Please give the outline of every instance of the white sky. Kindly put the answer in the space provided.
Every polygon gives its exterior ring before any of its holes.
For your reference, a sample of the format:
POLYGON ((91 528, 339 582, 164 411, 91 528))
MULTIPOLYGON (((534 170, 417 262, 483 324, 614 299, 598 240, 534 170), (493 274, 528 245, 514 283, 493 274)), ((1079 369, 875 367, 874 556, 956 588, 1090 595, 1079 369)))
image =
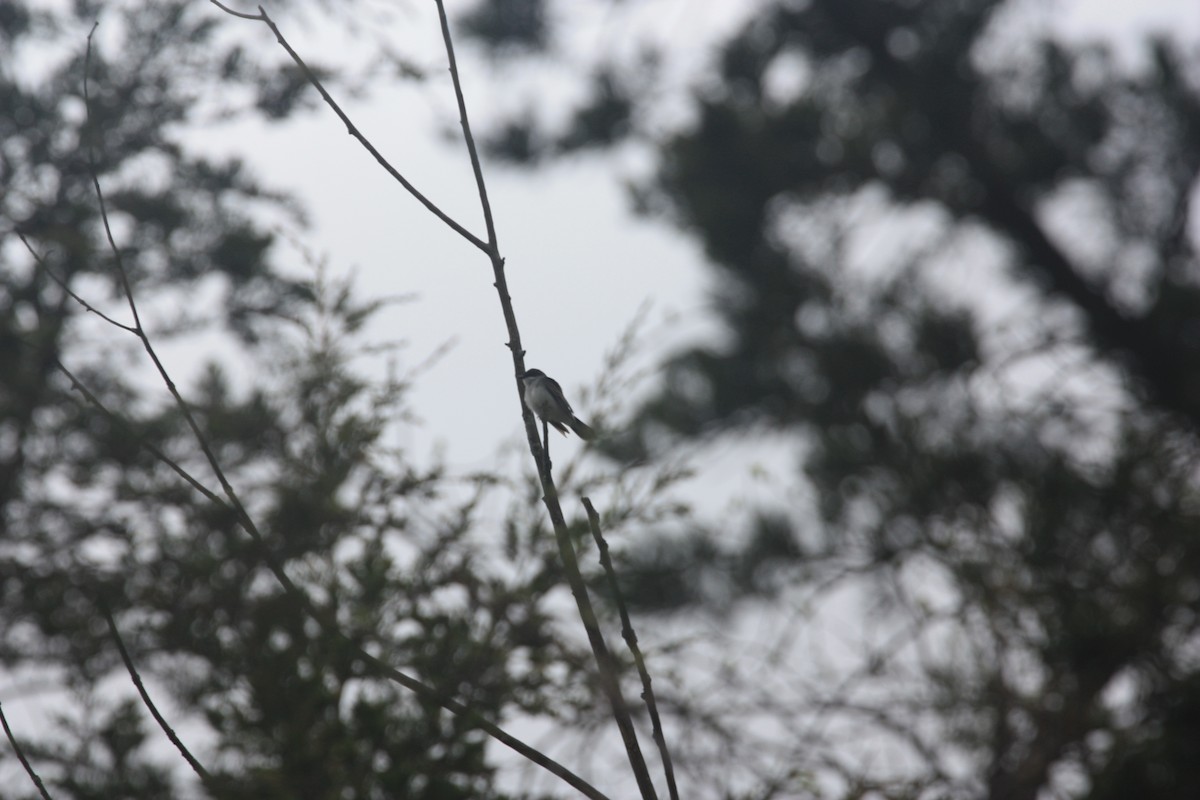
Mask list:
MULTIPOLYGON (((325 107, 303 120, 280 127, 253 125, 202 134, 207 147, 241 154, 268 185, 284 186, 302 197, 314 223, 305 244, 329 257, 334 273, 353 270, 365 296, 416 293, 420 299, 388 312, 377 329, 380 338, 408 339, 410 363, 452 338, 456 348, 419 381, 411 401, 425 425, 409 441, 420 450, 437 444, 458 468, 488 467, 499 444, 521 431, 505 331, 487 260, 418 205, 348 136, 325 107)), ((653 304, 652 320, 679 313, 676 325, 653 325, 647 360, 712 329, 703 317, 708 274, 695 244, 666 226, 633 217, 622 184, 629 163, 586 157, 536 171, 511 170, 486 162, 484 168, 528 363, 552 374, 574 398, 581 384, 594 380, 603 356, 645 302, 653 304)), ((362 101, 342 101, 358 126, 403 174, 468 228, 484 235, 475 188, 464 148, 434 137, 435 130, 455 124, 448 78, 421 88, 388 89, 362 101)), ((634 23, 619 23, 589 4, 581 5, 570 52, 611 50, 648 32, 695 43, 732 24, 750 4, 663 0, 642 5, 634 23)), ((1189 0, 1060 0, 1056 3, 1031 0, 1029 7, 1067 35, 1121 39, 1140 30, 1158 29, 1200 40, 1200 3, 1189 0)), ((513 106, 513 99, 495 94, 507 87, 485 77, 491 66, 460 45, 460 64, 468 104, 478 131, 490 113, 513 106)), ((393 42, 441 75, 438 32, 426 8, 415 6, 400 19, 393 42)), ((307 56, 320 57, 322 43, 280 14, 276 20, 307 56)), ((691 67, 705 56, 705 48, 693 47, 686 59, 691 67)), ((264 29, 263 47, 276 46, 264 29)))
MULTIPOLYGON (((456 348, 418 382, 412 401, 425 426, 410 440, 418 449, 436 445, 462 470, 489 466, 499 444, 521 430, 505 330, 488 260, 408 196, 345 132, 325 107, 308 119, 282 127, 250 125, 204 134, 205 146, 224 153, 239 152, 268 183, 295 191, 309 208, 314 226, 307 236, 310 247, 328 255, 335 273, 352 269, 365 296, 417 293, 419 300, 387 313, 376 330, 380 338, 409 340, 408 358, 415 362, 447 340, 456 340, 456 348)), ((600 362, 645 302, 653 303, 651 321, 679 312, 683 319, 669 328, 651 324, 656 353, 686 340, 701 327, 704 285, 700 254, 692 244, 671 229, 632 217, 618 171, 606 160, 587 157, 530 173, 485 163, 485 175, 528 364, 542 368, 561 382, 570 397, 578 397, 580 384, 594 380, 600 362)), ((344 103, 356 124, 410 181, 481 238, 484 233, 478 198, 464 147, 433 138, 437 128, 455 123, 448 79, 427 86, 384 91, 364 102, 344 103)), ((487 113, 506 106, 488 95, 497 88, 479 75, 488 63, 459 51, 466 96, 477 131, 487 113)), ((427 26, 421 36, 437 37, 437 29, 427 26)))

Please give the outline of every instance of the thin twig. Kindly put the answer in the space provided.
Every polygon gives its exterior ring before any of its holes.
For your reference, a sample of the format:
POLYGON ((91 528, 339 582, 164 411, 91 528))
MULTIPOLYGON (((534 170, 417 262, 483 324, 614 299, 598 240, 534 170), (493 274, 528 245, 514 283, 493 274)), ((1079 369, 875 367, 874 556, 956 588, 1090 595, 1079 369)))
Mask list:
MULTIPOLYGON (((600 685, 606 696, 626 750, 630 765, 644 800, 657 800, 657 794, 638 741, 630 712, 621 690, 616 662, 606 644, 579 568, 577 558, 559 501, 550 466, 547 440, 544 446, 539 439, 532 413, 523 402, 520 380, 516 378, 516 387, 531 453, 536 463, 543 490, 543 501, 550 517, 565 576, 571 589, 596 662, 600 685)), ((495 278, 494 285, 498 293, 509 336, 508 346, 513 359, 516 377, 524 372, 524 351, 521 347, 519 332, 505 274, 505 261, 500 252, 478 151, 471 130, 447 16, 443 0, 436 0, 449 68, 459 110, 461 126, 475 178, 489 238, 489 254, 495 278)))
POLYGON ((79 392, 87 402, 98 409, 111 419, 129 429, 134 435, 138 445, 144 448, 178 475, 205 497, 222 508, 229 509, 225 501, 188 472, 153 443, 136 434, 132 424, 110 409, 72 372, 56 357, 52 363, 71 381, 72 389, 79 392))
POLYGON ((198 761, 185 746, 161 714, 151 699, 124 643, 107 603, 102 598, 98 598, 98 604, 118 649, 125 666, 143 702, 168 738, 197 774, 206 786, 211 786, 213 782, 212 776, 198 761))
POLYGON ((671 800, 679 800, 673 765, 665 737, 652 686, 652 681, 639 646, 637 636, 628 613, 610 557, 608 545, 603 535, 598 514, 589 498, 584 496, 581 500, 586 511, 591 531, 598 548, 599 559, 604 571, 621 620, 623 637, 633 656, 643 687, 642 697, 646 705, 652 724, 653 737, 659 750, 671 800))
POLYGON ((492 253, 498 253, 498 242, 491 208, 477 148, 470 127, 464 95, 459 74, 446 12, 442 0, 436 0, 453 86, 460 115, 460 121, 480 197, 489 243, 492 253))
POLYGON ((397 182, 432 213, 462 237, 485 253, 489 253, 494 249, 451 217, 422 193, 393 166, 387 160, 360 131, 325 88, 319 79, 289 43, 260 4, 257 15, 235 11, 217 0, 210 0, 211 3, 227 14, 243 19, 262 22, 270 28, 279 43, 283 47, 311 84, 318 91, 325 102, 335 113, 346 127, 349 134, 354 137, 397 182))
POLYGON ((1 705, 0 706, 0 722, 9 741, 16 755, 27 773, 36 786, 44 800, 52 800, 51 796, 46 789, 41 779, 30 764, 12 732, 1 705))
POLYGON ((447 17, 442 0, 436 0, 444 43, 447 52, 448 64, 460 116, 460 121, 480 200, 488 237, 488 254, 493 267, 494 285, 498 294, 509 338, 506 344, 513 358, 515 384, 519 406, 522 410, 528 440, 535 459, 540 461, 540 447, 532 414, 523 404, 520 380, 515 378, 525 371, 524 360, 525 352, 521 345, 520 336, 511 296, 508 290, 505 269, 505 260, 500 254, 497 235, 478 150, 471 129, 447 17))
MULTIPOLYGON (((135 321, 132 331, 141 341, 221 486, 223 492, 240 525, 255 543, 265 564, 290 598, 318 623, 327 634, 337 637, 350 648, 360 662, 369 666, 374 674, 385 677, 468 721, 476 727, 563 780, 593 800, 609 800, 604 794, 559 763, 484 718, 477 712, 392 667, 364 650, 338 627, 336 621, 324 609, 318 608, 309 596, 293 582, 269 548, 265 538, 245 508, 219 463, 208 440, 160 359, 140 322, 136 302, 121 253, 111 232, 102 190, 98 180, 93 153, 89 148, 89 164, 103 222, 125 294, 135 321)), ((226 507, 225 502, 196 481, 188 480, 192 485, 211 499, 226 507)), ((85 102, 90 124, 90 103, 85 74, 85 102)), ((150 452, 170 463, 156 448, 150 452)), ((88 39, 88 58, 85 64, 90 62, 91 33, 88 39)), ((263 12, 262 18, 275 29, 263 12)), ((187 478, 186 474, 176 467, 177 472, 187 478)), ((84 396, 95 400, 89 393, 84 396)))
POLYGON ((37 253, 23 233, 16 233, 37 264, 67 295, 78 303, 88 312, 95 314, 108 323, 127 332, 136 333, 134 328, 118 321, 96 308, 74 291, 65 280, 49 267, 42 256, 37 253))
POLYGON ((119 276, 133 316, 134 324, 131 330, 148 346, 140 320, 121 253, 115 242, 107 212, 105 199, 98 182, 98 171, 95 158, 95 139, 96 133, 92 125, 90 90, 90 66, 93 38, 99 24, 97 20, 88 34, 84 70, 83 83, 86 117, 86 132, 88 161, 91 179, 97 196, 104 228, 109 245, 117 264, 119 276))
MULTIPOLYGON (((605 641, 578 564, 578 559, 565 521, 554 484, 543 477, 543 500, 549 511, 556 535, 556 542, 568 582, 576 601, 578 611, 596 661, 599 683, 607 698, 642 796, 646 800, 657 800, 657 794, 637 738, 630 711, 620 686, 618 665, 605 641)), ((544 476, 549 474, 543 470, 544 476)))

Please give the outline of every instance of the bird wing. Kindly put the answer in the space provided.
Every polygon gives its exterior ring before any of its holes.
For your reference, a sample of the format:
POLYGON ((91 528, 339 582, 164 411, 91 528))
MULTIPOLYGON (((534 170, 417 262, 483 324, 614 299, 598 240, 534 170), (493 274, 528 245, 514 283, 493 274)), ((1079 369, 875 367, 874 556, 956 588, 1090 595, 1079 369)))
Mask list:
POLYGON ((568 412, 573 413, 573 409, 566 399, 560 386, 555 380, 547 376, 545 379, 548 389, 554 397, 568 412))

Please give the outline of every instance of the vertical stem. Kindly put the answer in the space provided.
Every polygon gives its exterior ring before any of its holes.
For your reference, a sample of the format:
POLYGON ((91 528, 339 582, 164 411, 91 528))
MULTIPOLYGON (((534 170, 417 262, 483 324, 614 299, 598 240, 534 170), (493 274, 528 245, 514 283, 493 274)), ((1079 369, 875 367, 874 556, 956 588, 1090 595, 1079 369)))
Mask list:
MULTIPOLYGON (((539 442, 533 415, 521 398, 521 406, 531 452, 537 466, 543 490, 543 501, 549 513, 565 575, 571 589, 597 665, 600 684, 608 700, 642 796, 646 800, 657 800, 657 795, 637 739, 636 731, 619 683, 617 665, 604 640, 581 573, 549 467, 548 440, 544 446, 539 442)), ((519 400, 522 393, 518 375, 524 371, 524 354, 504 272, 505 260, 500 256, 492 213, 477 149, 470 128, 467 111, 443 0, 436 0, 447 56, 465 140, 475 177, 486 225, 495 282, 509 336, 508 344, 514 363, 514 376, 519 400)))
POLYGON ((590 528, 597 546, 601 564, 605 572, 622 624, 622 634, 632 655, 643 686, 642 696, 650 716, 653 737, 659 750, 671 800, 679 800, 673 765, 652 688, 652 681, 639 646, 637 637, 624 601, 609 554, 609 549, 601 529, 599 516, 589 498, 584 496, 581 500, 587 514, 590 528))

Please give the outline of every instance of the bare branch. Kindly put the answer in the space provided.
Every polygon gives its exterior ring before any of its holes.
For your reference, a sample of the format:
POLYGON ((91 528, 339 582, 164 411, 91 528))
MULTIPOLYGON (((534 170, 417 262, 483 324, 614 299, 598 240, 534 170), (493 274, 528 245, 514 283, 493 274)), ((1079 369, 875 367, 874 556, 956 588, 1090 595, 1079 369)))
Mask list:
POLYGON ((226 13, 239 18, 255 21, 263 21, 263 16, 261 6, 259 7, 260 11, 258 15, 240 12, 232 9, 223 4, 217 0, 210 0, 211 3, 219 8, 226 13))
POLYGON ((46 789, 41 779, 31 766, 24 753, 15 738, 10 727, 1 705, 0 706, 0 722, 9 741, 14 751, 25 770, 38 789, 41 795, 44 800, 52 800, 51 796, 46 789))
POLYGON ((516 387, 531 453, 536 464, 543 490, 543 500, 554 528, 557 549, 595 660, 600 684, 607 698, 641 794, 647 800, 657 797, 618 678, 617 664, 606 644, 588 594, 559 501, 551 470, 547 443, 544 450, 531 412, 523 402, 519 376, 524 370, 524 351, 521 347, 519 332, 505 275, 505 261, 500 252, 480 161, 470 126, 447 17, 443 0, 436 0, 449 68, 460 114, 460 120, 478 190, 488 232, 489 244, 488 254, 493 266, 494 280, 509 335, 508 345, 514 362, 516 387))
POLYGON ((163 717, 150 697, 123 641, 107 603, 102 598, 98 598, 98 603, 125 666, 144 704, 172 743, 201 779, 205 785, 211 786, 213 782, 212 776, 189 751, 163 717))
MULTIPOLYGON (((160 461, 165 464, 205 497, 223 508, 229 507, 219 496, 209 489, 155 445, 137 435, 137 443, 148 451, 160 461)), ((111 419, 127 427, 132 431, 132 426, 125 420, 106 406, 80 381, 78 377, 56 358, 53 363, 70 381, 74 390, 79 391, 86 401, 101 411, 111 419)))
MULTIPOLYGON (((269 548, 265 538, 245 508, 222 468, 209 442, 159 357, 149 337, 141 325, 133 292, 121 254, 112 234, 102 190, 99 183, 94 158, 89 147, 89 156, 93 185, 97 195, 102 219, 121 279, 122 286, 135 321, 132 332, 139 338, 221 486, 223 492, 239 523, 255 543, 265 564, 290 598, 295 602, 329 634, 335 636, 348 645, 360 662, 366 664, 374 674, 387 678, 447 710, 468 720, 476 727, 563 780, 593 800, 607 800, 605 795, 562 765, 484 718, 473 710, 392 667, 364 650, 341 631, 333 617, 324 609, 317 607, 308 594, 293 582, 269 548)), ((211 499, 223 502, 197 482, 188 481, 211 499)), ((85 74, 85 105, 90 120, 90 101, 85 74)), ((260 8, 261 17, 278 35, 278 31, 260 8)), ((279 35, 281 42, 299 63, 304 65, 279 35)), ((92 37, 89 33, 87 67, 89 63, 92 37)), ((474 239, 485 253, 488 247, 474 239)), ((322 88, 323 95, 332 103, 322 88)), ((178 473, 187 476, 179 468, 178 473)))
POLYGON ((346 127, 348 133, 356 139, 392 177, 433 214, 470 243, 489 255, 495 248, 484 242, 451 217, 422 193, 393 166, 387 160, 359 130, 325 88, 320 80, 288 42, 261 5, 257 15, 234 11, 217 0, 210 0, 211 3, 227 14, 243 19, 263 22, 275 35, 278 42, 286 51, 312 85, 318 91, 325 102, 335 113, 346 127))
MULTIPOLYGON (((605 641, 578 565, 577 557, 560 506, 555 488, 551 482, 543 499, 551 515, 556 535, 556 541, 564 566, 564 571, 576 601, 577 608, 596 661, 599 683, 608 700, 642 796, 647 800, 656 799, 657 795, 638 741, 630 712, 620 686, 618 665, 605 641)), ((539 468, 546 476, 543 465, 539 463, 539 468)), ((547 490, 545 478, 542 487, 547 490)))
POLYGON ((23 233, 17 233, 18 237, 34 259, 37 264, 65 293, 79 304, 88 312, 95 314, 105 321, 114 326, 131 333, 136 333, 136 329, 110 317, 96 308, 76 293, 67 282, 46 264, 44 258, 36 252, 23 233))
POLYGON ((101 216, 107 239, 114 256, 120 279, 134 319, 133 331, 148 347, 148 342, 144 335, 121 253, 115 242, 106 208, 105 200, 99 184, 94 150, 95 134, 91 120, 91 105, 89 81, 93 36, 99 25, 98 20, 88 32, 83 84, 88 134, 88 153, 89 169, 101 212, 101 216))
POLYGON ((665 738, 655 697, 652 688, 652 682, 624 601, 611 560, 608 546, 601 529, 599 516, 589 497, 582 497, 581 501, 587 513, 590 529, 598 548, 599 559, 604 571, 622 623, 622 635, 633 656, 643 687, 642 697, 645 703, 651 720, 653 736, 659 750, 668 787, 669 795, 672 800, 679 800, 673 764, 665 738))
POLYGON ((498 243, 493 217, 475 141, 471 132, 465 101, 443 0, 437 0, 437 7, 453 85, 460 116, 460 121, 480 197, 488 238, 488 243, 493 253, 498 253, 498 243))

